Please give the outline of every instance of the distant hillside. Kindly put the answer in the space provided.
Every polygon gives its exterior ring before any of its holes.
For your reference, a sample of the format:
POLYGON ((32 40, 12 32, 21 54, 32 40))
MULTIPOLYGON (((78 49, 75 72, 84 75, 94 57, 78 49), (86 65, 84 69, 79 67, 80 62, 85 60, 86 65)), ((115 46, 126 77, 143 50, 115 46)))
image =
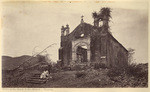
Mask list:
MULTIPOLYGON (((20 65, 24 62, 31 58, 31 56, 27 55, 22 55, 24 56, 17 57, 3 56, 2 57, 2 70, 12 70, 19 66, 20 65)), ((32 63, 39 61, 38 60, 38 59, 34 57, 35 58, 33 58, 27 62, 32 63)))
POLYGON ((9 56, 2 56, 2 60, 4 61, 8 61, 9 60, 13 58, 9 56))

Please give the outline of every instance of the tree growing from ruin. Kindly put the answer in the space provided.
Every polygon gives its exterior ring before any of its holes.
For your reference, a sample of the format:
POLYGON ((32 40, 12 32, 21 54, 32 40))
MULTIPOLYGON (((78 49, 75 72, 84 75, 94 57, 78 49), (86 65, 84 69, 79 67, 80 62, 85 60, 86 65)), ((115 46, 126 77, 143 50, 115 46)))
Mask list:
POLYGON ((128 51, 128 64, 130 64, 134 63, 134 59, 133 56, 135 53, 135 49, 129 48, 128 51))
POLYGON ((105 7, 103 8, 98 12, 94 12, 93 11, 92 16, 94 19, 94 25, 97 24, 95 25, 99 25, 100 22, 103 21, 103 26, 104 30, 107 30, 110 34, 111 32, 109 30, 110 26, 109 28, 109 22, 111 17, 112 19, 111 14, 111 8, 105 7), (105 25, 104 23, 105 20, 105 25))
POLYGON ((93 11, 92 16, 94 19, 97 18, 99 22, 100 19, 103 20, 103 17, 106 16, 108 20, 108 22, 111 17, 112 19, 111 14, 111 9, 107 7, 102 8, 99 12, 94 12, 93 11))

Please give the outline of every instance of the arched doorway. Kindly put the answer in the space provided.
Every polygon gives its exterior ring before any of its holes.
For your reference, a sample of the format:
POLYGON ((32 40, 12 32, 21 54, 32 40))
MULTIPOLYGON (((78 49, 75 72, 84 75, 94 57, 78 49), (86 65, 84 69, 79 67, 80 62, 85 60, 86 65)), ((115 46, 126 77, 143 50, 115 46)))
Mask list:
POLYGON ((79 65, 81 64, 82 65, 90 65, 91 53, 90 48, 90 44, 91 40, 90 37, 86 37, 86 38, 77 39, 72 41, 72 59, 70 65, 74 65, 72 66, 80 64, 79 65))
POLYGON ((78 62, 87 62, 87 46, 83 45, 84 46, 78 46, 76 51, 77 61, 78 62))

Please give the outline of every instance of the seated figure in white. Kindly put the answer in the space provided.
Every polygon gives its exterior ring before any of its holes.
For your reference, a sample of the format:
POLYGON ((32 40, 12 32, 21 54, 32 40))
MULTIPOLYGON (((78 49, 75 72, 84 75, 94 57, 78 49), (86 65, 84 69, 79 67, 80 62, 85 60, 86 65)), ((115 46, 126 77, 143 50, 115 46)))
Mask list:
POLYGON ((47 70, 43 72, 40 76, 40 78, 44 79, 47 78, 48 78, 49 74, 49 72, 47 70))

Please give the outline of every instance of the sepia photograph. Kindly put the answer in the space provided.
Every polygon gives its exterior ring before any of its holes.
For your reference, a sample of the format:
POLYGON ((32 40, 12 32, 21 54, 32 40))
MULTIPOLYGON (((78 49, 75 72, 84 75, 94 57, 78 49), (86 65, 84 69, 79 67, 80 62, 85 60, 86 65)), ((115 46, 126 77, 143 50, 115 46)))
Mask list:
POLYGON ((2 19, 1 26, 1 40, 2 48, 1 55, 2 88, 148 88, 148 12, 148 0, 139 0, 137 1, 133 0, 130 2, 126 1, 104 0, 96 0, 92 1, 88 0, 78 1, 69 0, 63 1, 53 1, 6 1, 1 3, 1 21, 2 19))

